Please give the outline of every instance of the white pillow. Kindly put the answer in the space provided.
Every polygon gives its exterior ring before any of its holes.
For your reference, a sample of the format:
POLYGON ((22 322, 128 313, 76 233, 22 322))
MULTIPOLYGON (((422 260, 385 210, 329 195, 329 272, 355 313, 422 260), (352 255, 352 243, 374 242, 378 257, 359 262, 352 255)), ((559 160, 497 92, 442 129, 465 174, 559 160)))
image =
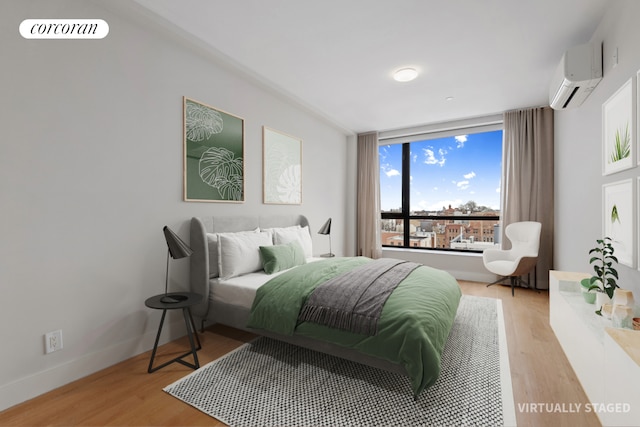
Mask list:
POLYGON ((268 246, 273 245, 271 233, 262 231, 263 232, 235 233, 218 233, 219 274, 220 278, 224 280, 233 277, 257 271, 263 269, 259 248, 261 246, 268 246))
POLYGON ((218 244, 218 235, 214 233, 207 233, 208 254, 209 258, 209 278, 215 278, 219 276, 219 267, 218 244))
MULTIPOLYGON (((219 276, 219 262, 218 239, 218 233, 206 233, 208 247, 209 263, 209 274, 210 280, 219 276)), ((231 233, 230 231, 228 234, 255 233, 260 232, 259 228, 252 230, 242 231, 231 233)))
POLYGON ((303 249, 306 258, 312 257, 312 241, 308 226, 301 227, 297 226, 269 229, 273 234, 273 243, 276 245, 280 245, 289 243, 293 241, 298 241, 303 249))

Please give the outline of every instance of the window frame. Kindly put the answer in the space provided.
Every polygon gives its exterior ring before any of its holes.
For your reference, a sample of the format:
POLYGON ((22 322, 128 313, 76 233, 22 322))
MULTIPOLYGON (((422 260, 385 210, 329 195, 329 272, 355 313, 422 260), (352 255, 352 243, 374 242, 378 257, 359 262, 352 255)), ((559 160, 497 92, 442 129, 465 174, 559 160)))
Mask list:
MULTIPOLYGON (((403 220, 403 246, 389 245, 382 245, 383 248, 418 249, 420 250, 433 251, 432 250, 462 253, 482 253, 482 250, 459 249, 455 248, 421 247, 411 246, 410 225, 411 220, 430 220, 461 221, 465 222, 483 220, 500 222, 500 215, 468 215, 462 216, 440 215, 411 215, 410 206, 410 143, 443 138, 465 134, 482 133, 500 130, 504 132, 503 115, 495 115, 457 121, 389 131, 379 133, 378 146, 402 144, 402 187, 401 212, 381 212, 380 220, 403 220)), ((502 212, 502 205, 499 210, 502 212)))

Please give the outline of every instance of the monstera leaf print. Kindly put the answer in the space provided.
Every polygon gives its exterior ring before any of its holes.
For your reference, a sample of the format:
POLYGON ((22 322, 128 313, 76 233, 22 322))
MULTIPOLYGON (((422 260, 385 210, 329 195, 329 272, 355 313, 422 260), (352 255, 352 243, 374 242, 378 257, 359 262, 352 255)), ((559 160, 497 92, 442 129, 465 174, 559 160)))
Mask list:
POLYGON ((199 162, 199 173, 202 180, 208 185, 218 190, 223 198, 227 200, 242 200, 242 195, 243 182, 242 175, 243 169, 242 158, 235 158, 233 152, 221 147, 212 147, 203 153, 199 162))
POLYGON ((186 112, 185 116, 186 120, 186 136, 188 140, 199 142, 207 139, 211 137, 211 135, 221 133, 223 129, 223 118, 217 111, 202 105, 190 102, 186 102, 186 112))
POLYGON ((301 167, 298 163, 297 165, 292 165, 286 168, 281 174, 278 180, 277 188, 278 198, 281 202, 288 203, 301 203, 301 197, 300 185, 301 179, 301 167))

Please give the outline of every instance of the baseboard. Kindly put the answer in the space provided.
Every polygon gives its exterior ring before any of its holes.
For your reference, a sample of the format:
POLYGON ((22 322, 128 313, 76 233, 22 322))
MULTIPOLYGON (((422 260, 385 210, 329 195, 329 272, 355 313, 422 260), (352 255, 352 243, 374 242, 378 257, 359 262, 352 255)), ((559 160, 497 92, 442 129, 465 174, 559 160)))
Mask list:
MULTIPOLYGON (((4 410, 89 375, 152 349, 158 330, 152 330, 143 335, 106 348, 100 351, 87 354, 54 367, 37 372, 4 385, 0 386, 0 411, 4 410)), ((179 338, 184 335, 184 320, 180 318, 164 326, 160 344, 163 344, 179 338)))
POLYGON ((512 383, 507 340, 505 323, 502 304, 502 300, 496 300, 497 304, 498 320, 499 349, 500 353, 500 370, 503 410, 503 416, 504 426, 515 426, 517 425, 512 383))

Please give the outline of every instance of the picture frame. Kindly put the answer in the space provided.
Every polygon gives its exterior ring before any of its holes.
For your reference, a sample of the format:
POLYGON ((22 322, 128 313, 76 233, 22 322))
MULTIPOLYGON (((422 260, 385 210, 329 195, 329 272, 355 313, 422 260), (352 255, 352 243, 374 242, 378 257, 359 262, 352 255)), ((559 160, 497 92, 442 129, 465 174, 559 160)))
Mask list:
POLYGON ((635 120, 633 116, 633 84, 631 78, 625 83, 602 105, 603 127, 602 143, 603 149, 603 175, 607 175, 611 174, 634 167, 636 162, 634 154, 635 146, 635 120))
MULTIPOLYGON (((636 211, 638 216, 636 221, 640 221, 640 175, 636 179, 636 211)), ((640 270, 640 246, 636 246, 636 254, 638 255, 637 264, 637 269, 640 270)), ((637 227, 636 229, 637 237, 636 242, 640 242, 640 223, 636 222, 637 227)))
MULTIPOLYGON (((636 88, 636 96, 634 108, 635 108, 636 125, 635 129, 636 133, 635 132, 636 140, 636 147, 640 147, 640 68, 636 74, 635 86, 636 88)), ((638 154, 638 164, 640 164, 640 150, 637 150, 638 154)))
POLYGON ((633 179, 627 179, 603 185, 603 237, 611 237, 614 250, 614 254, 617 258, 619 263, 634 268, 634 240, 635 208, 633 186, 633 179))
POLYGON ((224 202, 239 203, 244 202, 245 193, 244 140, 244 119, 190 98, 183 97, 183 192, 185 201, 206 202, 224 202))
POLYGON ((302 204, 302 139, 287 134, 263 125, 263 204, 302 204))

